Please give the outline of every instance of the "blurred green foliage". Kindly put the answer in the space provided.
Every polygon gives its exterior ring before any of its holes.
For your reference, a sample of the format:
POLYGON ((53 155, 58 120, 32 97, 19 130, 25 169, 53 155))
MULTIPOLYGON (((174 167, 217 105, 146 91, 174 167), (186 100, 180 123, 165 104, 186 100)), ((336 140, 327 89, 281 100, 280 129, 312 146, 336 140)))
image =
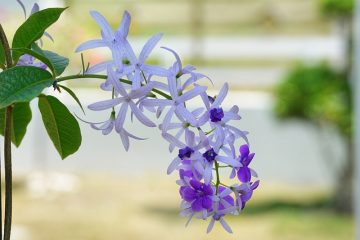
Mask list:
POLYGON ((282 119, 293 118, 298 118, 310 121, 316 124, 320 124, 324 123, 333 125, 338 128, 341 133, 346 136, 351 136, 351 91, 347 80, 344 74, 339 73, 331 68, 328 64, 322 63, 321 64, 310 66, 300 64, 291 70, 284 80, 276 89, 276 97, 275 112, 278 117, 282 119))
POLYGON ((352 15, 355 4, 355 0, 320 0, 321 8, 322 12, 327 15, 337 16, 344 17, 351 17, 352 15))

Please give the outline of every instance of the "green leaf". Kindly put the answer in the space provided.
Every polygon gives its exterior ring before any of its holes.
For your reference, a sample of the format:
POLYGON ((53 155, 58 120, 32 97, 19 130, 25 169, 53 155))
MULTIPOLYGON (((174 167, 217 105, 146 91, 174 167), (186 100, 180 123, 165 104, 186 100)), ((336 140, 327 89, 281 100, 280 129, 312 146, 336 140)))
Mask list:
POLYGON ((69 64, 69 59, 65 57, 59 55, 51 51, 45 50, 43 50, 44 55, 51 61, 54 67, 55 73, 56 77, 57 76, 61 75, 69 64))
MULTIPOLYGON (((30 48, 31 44, 42 37, 46 29, 50 26, 57 21, 62 13, 66 8, 48 8, 35 13, 30 16, 17 30, 14 36, 12 44, 12 48, 30 48)), ((15 64, 20 56, 18 52, 13 55, 15 64)))
MULTIPOLYGON (((25 103, 17 103, 14 105, 12 123, 12 142, 18 147, 19 147, 26 133, 27 127, 30 122, 32 118, 32 114, 29 101, 25 103)), ((6 108, 2 108, 4 109, 0 109, 0 135, 4 135, 5 122, 5 118, 6 108)))
POLYGON ((19 66, 4 71, 0 73, 0 108, 4 108, 14 103, 19 102, 27 102, 38 96, 44 88, 51 86, 54 81, 51 74, 47 71, 36 67, 30 66, 19 66))
POLYGON ((82 110, 85 115, 85 112, 82 105, 80 101, 74 92, 69 88, 65 86, 58 84, 57 86, 65 90, 68 94, 72 96, 73 98, 78 104, 82 110))
POLYGON ((79 125, 77 121, 73 115, 69 111, 66 106, 61 103, 56 97, 50 96, 40 95, 38 104, 42 117, 45 127, 49 136, 60 155, 63 160, 68 156, 76 152, 79 148, 81 144, 81 134, 79 125))
POLYGON ((0 44, 0 65, 5 65, 5 55, 3 47, 1 43, 0 44))

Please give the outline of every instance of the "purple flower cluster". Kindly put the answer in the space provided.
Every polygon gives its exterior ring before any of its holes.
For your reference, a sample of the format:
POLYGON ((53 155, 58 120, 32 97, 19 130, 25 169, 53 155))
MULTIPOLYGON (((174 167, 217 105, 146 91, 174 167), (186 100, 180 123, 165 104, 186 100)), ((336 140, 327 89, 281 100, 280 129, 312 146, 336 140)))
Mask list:
POLYGON ((80 45, 76 51, 82 51, 93 48, 106 47, 111 51, 112 59, 95 65, 88 69, 88 73, 107 72, 107 79, 99 86, 105 91, 109 91, 111 98, 91 104, 88 108, 95 111, 107 110, 111 113, 109 119, 100 123, 90 123, 94 129, 101 130, 104 135, 108 134, 114 130, 120 135, 124 148, 129 150, 129 138, 142 139, 128 132, 125 128, 125 121, 127 117, 135 118, 144 125, 150 127, 158 126, 147 115, 152 113, 163 122, 158 125, 162 136, 169 144, 170 153, 176 149, 178 153, 167 169, 168 174, 178 170, 179 176, 177 183, 180 187, 181 205, 181 215, 188 217, 189 221, 194 217, 202 219, 209 219, 208 233, 212 229, 215 222, 219 222, 228 232, 233 232, 223 218, 229 214, 237 215, 241 212, 259 184, 256 172, 249 167, 255 153, 250 153, 247 132, 241 130, 234 126, 233 121, 240 120, 239 109, 236 105, 228 109, 223 103, 228 92, 228 83, 224 84, 217 96, 208 96, 207 87, 199 85, 199 79, 209 79, 204 75, 196 72, 194 66, 189 65, 183 66, 179 56, 174 50, 166 47, 161 47, 174 56, 175 60, 174 64, 168 68, 146 64, 146 60, 161 38, 163 34, 156 34, 146 42, 138 57, 135 54, 130 43, 127 39, 131 18, 129 13, 125 12, 118 29, 114 31, 102 15, 92 10, 91 15, 100 27, 102 38, 88 41, 80 45), (202 106, 191 110, 188 103, 196 98, 202 102, 202 106), (237 178, 234 183, 224 182, 219 178, 227 175, 229 180, 237 178), (237 146, 241 145, 238 153, 237 146))

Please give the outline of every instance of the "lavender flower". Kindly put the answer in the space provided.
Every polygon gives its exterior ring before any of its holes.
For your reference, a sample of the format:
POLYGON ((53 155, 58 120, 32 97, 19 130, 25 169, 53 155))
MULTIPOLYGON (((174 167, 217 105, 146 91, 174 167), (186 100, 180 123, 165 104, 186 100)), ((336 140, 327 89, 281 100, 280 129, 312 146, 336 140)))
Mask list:
MULTIPOLYGON (((188 122, 181 116, 177 116, 177 121, 175 122, 170 122, 167 126, 167 128, 164 128, 163 124, 159 124, 159 129, 163 132, 169 133, 169 132, 173 130, 175 131, 177 128, 177 131, 175 135, 174 134, 175 139, 182 139, 182 137, 192 133, 193 135, 194 133, 195 132, 191 129, 191 125, 193 127, 199 128, 204 125, 207 121, 207 118, 204 118, 204 114, 201 118, 200 116, 204 109, 202 108, 198 108, 190 112, 193 116, 195 119, 195 125, 192 125, 188 122)), ((173 151, 175 147, 174 143, 170 141, 169 150, 171 152, 173 151)))
POLYGON ((81 121, 85 123, 90 124, 91 127, 96 130, 101 130, 103 135, 107 135, 112 132, 113 128, 114 130, 115 120, 115 113, 113 110, 112 112, 109 119, 105 121, 101 122, 92 122, 86 121, 77 116, 77 118, 81 120, 81 121))
POLYGON ((120 96, 113 99, 97 102, 90 105, 88 107, 90 110, 99 111, 108 109, 113 108, 118 105, 121 105, 117 116, 115 120, 115 129, 121 136, 125 148, 127 151, 129 146, 128 141, 128 137, 138 138, 130 134, 122 128, 123 127, 127 113, 128 108, 130 107, 131 111, 140 122, 149 127, 155 127, 156 125, 143 114, 139 109, 135 102, 137 99, 145 97, 152 89, 152 84, 149 84, 140 88, 136 90, 133 90, 128 93, 127 92, 123 85, 119 80, 114 72, 109 68, 108 71, 108 79, 111 83, 116 91, 120 96))
POLYGON ((91 11, 90 13, 93 18, 99 26, 101 30, 102 39, 90 40, 80 45, 76 50, 76 52, 80 52, 85 50, 102 47, 107 47, 111 50, 113 58, 118 65, 122 65, 123 57, 127 55, 124 50, 125 47, 128 47, 129 43, 126 39, 127 35, 128 35, 131 18, 130 14, 126 10, 124 13, 119 28, 115 31, 113 31, 109 24, 106 20, 99 12, 95 11, 91 11))
POLYGON ((212 217, 208 226, 207 233, 211 232, 215 222, 216 221, 220 222, 220 223, 227 232, 232 233, 232 231, 230 227, 223 218, 225 215, 234 212, 235 208, 234 207, 234 200, 232 196, 230 195, 233 193, 231 189, 223 187, 224 186, 219 186, 218 189, 218 194, 216 194, 213 198, 214 203, 215 207, 214 211, 209 214, 213 216, 212 217))
POLYGON ((131 76, 133 90, 138 89, 143 81, 146 81, 146 75, 153 75, 165 77, 168 75, 168 71, 160 67, 151 65, 145 64, 145 62, 149 55, 161 38, 163 34, 157 34, 150 38, 147 42, 142 49, 138 60, 136 57, 129 43, 124 47, 134 72, 133 76, 131 76))
POLYGON ((233 189, 236 196, 236 203, 240 208, 240 210, 244 209, 246 204, 251 198, 253 194, 253 192, 259 185, 260 181, 258 180, 254 182, 245 183, 239 186, 240 185, 236 185, 232 186, 232 190, 233 189))
POLYGON ((22 55, 17 63, 17 66, 32 66, 40 68, 45 70, 48 67, 42 62, 37 60, 37 59, 30 55, 26 54, 25 54, 23 55, 22 55))
POLYGON ((198 123, 196 119, 186 107, 185 109, 184 103, 194 98, 202 93, 206 91, 207 87, 200 86, 196 86, 192 89, 184 93, 179 93, 177 90, 175 81, 168 80, 170 94, 172 99, 145 99, 142 103, 143 106, 154 107, 162 107, 171 106, 164 118, 162 125, 163 130, 167 130, 173 115, 176 114, 180 118, 184 119, 192 125, 194 126, 198 123))

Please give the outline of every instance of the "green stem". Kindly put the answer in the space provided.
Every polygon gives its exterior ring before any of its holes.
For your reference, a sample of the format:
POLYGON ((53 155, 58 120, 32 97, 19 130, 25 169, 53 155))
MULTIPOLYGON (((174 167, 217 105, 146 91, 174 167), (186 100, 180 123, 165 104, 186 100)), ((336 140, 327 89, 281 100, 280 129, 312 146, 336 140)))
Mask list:
POLYGON ((216 185, 215 183, 216 187, 216 194, 218 194, 218 188, 221 183, 220 181, 219 170, 219 164, 216 160, 215 162, 215 166, 216 176, 216 185))
POLYGON ((6 110, 5 131, 4 139, 5 159, 5 206, 4 229, 4 240, 10 240, 12 220, 12 164, 11 143, 12 127, 11 125, 12 121, 12 117, 13 107, 9 106, 6 110))
MULTIPOLYGON (((56 81, 59 82, 70 80, 86 78, 101 79, 107 79, 107 77, 106 75, 92 74, 85 74, 83 75, 72 75, 64 77, 57 78, 56 81)), ((172 98, 171 96, 159 90, 154 88, 153 90, 152 88, 152 92, 156 93, 169 100, 173 99, 172 98)), ((132 83, 132 81, 124 79, 120 79, 121 82, 131 85, 132 83)))
MULTIPOLYGON (((5 172, 5 203, 4 226, 4 231, 3 240, 10 240, 11 233, 12 217, 12 158, 11 147, 12 125, 11 127, 12 119, 13 106, 8 106, 6 109, 5 121, 4 138, 4 150, 5 172)), ((13 63, 11 55, 10 47, 5 33, 3 28, 0 23, 0 41, 4 50, 5 57, 6 61, 6 69, 13 67, 13 63)), ((2 204, 0 210, 1 210, 0 219, 2 219, 2 204)), ((2 235, 2 227, 1 228, 1 237, 2 235)), ((0 204, 2 202, 0 196, 0 204)), ((0 225, 2 226, 2 222, 1 220, 0 225)))
POLYGON ((231 187, 225 184, 221 183, 219 184, 223 186, 231 189, 231 187))

